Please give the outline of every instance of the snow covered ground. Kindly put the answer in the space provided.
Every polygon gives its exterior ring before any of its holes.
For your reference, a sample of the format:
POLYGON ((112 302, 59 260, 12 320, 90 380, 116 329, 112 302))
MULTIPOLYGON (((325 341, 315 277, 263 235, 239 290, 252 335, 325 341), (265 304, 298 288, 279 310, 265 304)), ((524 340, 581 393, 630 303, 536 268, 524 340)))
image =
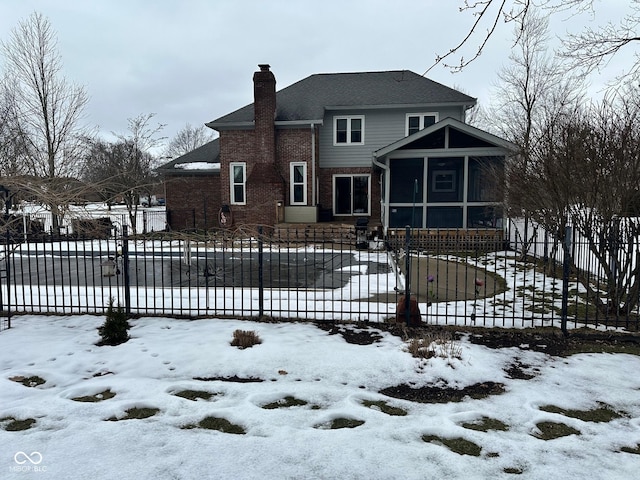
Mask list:
POLYGON ((204 479, 469 479, 504 478, 551 479, 638 479, 640 456, 620 450, 639 448, 640 432, 640 357, 618 354, 583 354, 560 358, 522 348, 491 349, 462 340, 456 347, 461 357, 415 359, 400 338, 379 331, 380 340, 369 345, 350 344, 341 336, 304 323, 266 323, 213 319, 191 321, 162 318, 132 319, 131 339, 123 345, 98 347, 97 327, 104 322, 104 316, 29 316, 14 317, 13 328, 0 333, 0 479, 113 479, 125 480, 204 479), (504 394, 436 405, 395 399, 378 392, 403 383, 417 387, 439 385, 461 388, 481 382, 504 383, 504 394), (546 406, 587 411, 605 404, 620 417, 598 423, 542 410, 546 406), (539 422, 561 422, 579 432, 549 441, 537 438, 539 422), (232 434, 197 427, 200 421, 213 415, 242 427, 244 434, 232 434), (244 350, 229 345, 235 329, 255 330, 263 343, 244 350), (442 444, 458 436, 481 447, 480 456, 460 455, 442 444), (484 416, 505 423, 507 430, 475 431, 464 424, 480 421, 484 416), (123 419, 133 407, 159 409, 155 415, 142 419, 123 419), (528 380, 510 378, 505 369, 518 364, 534 377, 528 380), (354 428, 327 428, 338 417, 365 422, 354 428), (175 395, 186 390, 212 393, 210 399, 191 400, 175 395), (15 420, 35 420, 27 430, 9 431, 15 420), (20 378, 40 377, 45 382, 35 386, 22 385, 20 378), (243 383, 221 380, 228 377, 253 378, 263 382, 243 383), (385 414, 385 405, 405 410, 405 416, 385 414), (308 403, 286 407, 286 396, 308 403), (92 396, 100 402, 83 402, 76 399, 92 396), (429 435, 441 439, 426 443, 429 435))

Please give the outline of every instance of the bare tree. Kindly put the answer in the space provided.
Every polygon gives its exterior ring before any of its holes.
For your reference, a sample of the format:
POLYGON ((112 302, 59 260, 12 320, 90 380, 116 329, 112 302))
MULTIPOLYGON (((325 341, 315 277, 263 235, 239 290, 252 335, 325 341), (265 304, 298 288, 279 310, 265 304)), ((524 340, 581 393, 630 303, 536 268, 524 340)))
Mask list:
POLYGON ((627 314, 637 306, 640 289, 640 158, 640 99, 625 89, 598 105, 582 106, 572 111, 566 111, 549 120, 530 152, 530 162, 517 164, 508 174, 508 186, 516 193, 507 198, 548 231, 562 239, 566 225, 571 225, 588 247, 590 253, 597 263, 597 271, 602 272, 603 280, 594 283, 592 275, 572 258, 572 266, 591 300, 602 313, 609 315, 627 314))
POLYGON ((21 161, 22 153, 21 144, 19 140, 18 129, 15 121, 16 117, 14 110, 15 104, 12 97, 13 89, 10 88, 11 83, 10 78, 6 77, 0 80, 0 174, 3 177, 13 177, 26 173, 21 161))
POLYGON ((211 141, 215 138, 215 133, 204 126, 194 127, 187 123, 184 128, 179 131, 169 143, 164 154, 166 157, 175 158, 190 152, 203 145, 211 141))
POLYGON ((90 147, 85 159, 84 178, 94 185, 103 195, 107 203, 113 202, 116 197, 122 198, 127 208, 131 225, 134 233, 137 226, 137 216, 141 198, 145 196, 149 197, 152 188, 157 182, 153 172, 156 165, 156 159, 153 153, 154 149, 159 148, 164 138, 158 136, 165 125, 159 124, 155 127, 149 124, 155 114, 142 114, 137 117, 128 119, 129 132, 125 134, 113 134, 118 138, 117 142, 111 143, 100 141, 90 141, 90 147))
POLYGON ((83 178, 86 182, 92 184, 105 202, 110 205, 120 198, 126 205, 133 231, 136 232, 138 207, 141 197, 149 194, 151 186, 154 182, 153 169, 153 157, 150 153, 140 150, 130 138, 111 143, 99 140, 93 142, 87 153, 86 162, 83 178))
MULTIPOLYGON (((548 20, 532 11, 517 20, 514 36, 519 40, 509 56, 510 64, 498 73, 499 83, 494 95, 494 102, 485 115, 485 119, 498 134, 508 139, 518 147, 517 155, 512 156, 506 168, 519 172, 537 168, 532 154, 543 135, 544 130, 553 118, 575 108, 582 99, 582 80, 565 73, 560 61, 548 53, 548 20)), ((506 213, 513 218, 524 218, 524 228, 516 231, 522 247, 520 252, 525 257, 538 232, 535 224, 530 224, 525 199, 521 194, 517 180, 511 179, 506 192, 506 213)))
POLYGON ((153 150, 161 148, 162 144, 167 138, 159 135, 166 125, 158 123, 156 126, 149 125, 156 113, 149 113, 147 114, 141 114, 134 118, 128 118, 128 134, 120 134, 114 133, 114 135, 123 141, 129 141, 140 151, 152 154, 153 150))
MULTIPOLYGON (((595 13, 594 0, 462 0, 462 5, 458 8, 461 12, 471 15, 473 19, 471 26, 458 43, 447 52, 437 56, 434 63, 425 74, 437 65, 441 64, 453 71, 460 71, 479 57, 501 23, 517 22, 521 25, 525 25, 525 19, 537 8, 543 9, 547 15, 563 12, 574 14, 585 12, 595 13), (465 59, 463 52, 467 48, 472 48, 472 54, 465 59)), ((638 30, 640 22, 640 0, 630 0, 628 15, 618 24, 608 24, 600 29, 586 29, 580 33, 569 35, 564 54, 574 60, 574 65, 590 69, 600 66, 625 47, 640 40, 638 30)), ((636 60, 627 73, 636 73, 640 67, 640 58, 636 55, 636 60)))
POLYGON ((12 32, 8 42, 1 43, 1 50, 5 58, 6 73, 12 80, 11 100, 14 126, 19 137, 20 153, 30 180, 25 187, 50 207, 56 228, 70 202, 69 192, 63 187, 69 183, 68 179, 77 174, 82 145, 81 139, 82 129, 80 123, 88 98, 84 88, 69 83, 61 74, 62 66, 61 58, 58 52, 55 34, 48 20, 40 13, 33 13, 28 19, 20 23, 12 32))
POLYGON ((496 102, 486 118, 493 121, 495 131, 517 145, 517 154, 508 162, 505 174, 505 206, 509 216, 524 218, 525 228, 521 237, 524 256, 539 224, 558 241, 563 241, 566 227, 570 225, 587 246, 604 279, 594 283, 592 275, 574 259, 572 266, 594 305, 606 315, 628 312, 637 305, 640 282, 640 224, 637 216, 640 212, 640 104, 636 85, 629 83, 617 92, 612 92, 600 105, 585 102, 581 80, 567 74, 561 62, 549 54, 546 47, 547 21, 532 10, 516 21, 517 44, 510 56, 511 64, 499 73, 500 83, 495 95, 496 102))
POLYGON ((81 178, 85 182, 93 186, 98 197, 108 205, 109 209, 116 201, 122 190, 119 186, 118 178, 122 171, 122 168, 116 156, 116 143, 107 142, 101 139, 87 139, 87 146, 81 178))
MULTIPOLYGON (((598 68, 605 64, 622 49, 636 42, 640 42, 640 0, 631 0, 629 13, 617 24, 609 22, 600 29, 586 28, 581 32, 576 34, 570 34, 567 38, 563 55, 572 60, 574 67, 578 67, 583 70, 590 71, 598 68)), ((635 54, 636 60, 627 73, 632 76, 640 73, 640 56, 635 54)))

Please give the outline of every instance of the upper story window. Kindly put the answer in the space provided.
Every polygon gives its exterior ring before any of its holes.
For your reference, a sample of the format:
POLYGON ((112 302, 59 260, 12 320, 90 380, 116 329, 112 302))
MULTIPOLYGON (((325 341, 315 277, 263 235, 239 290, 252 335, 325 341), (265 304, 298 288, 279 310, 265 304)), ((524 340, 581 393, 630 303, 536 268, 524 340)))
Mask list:
POLYGON ((364 144, 364 116, 345 116, 343 117, 334 117, 334 145, 364 144))
POLYGON ((230 203, 233 204, 242 205, 246 204, 246 163, 242 162, 235 163, 231 161, 230 166, 230 203))
POLYGON ((407 114, 406 119, 406 135, 408 136, 413 134, 438 122, 438 113, 434 112, 428 112, 430 113, 407 114))

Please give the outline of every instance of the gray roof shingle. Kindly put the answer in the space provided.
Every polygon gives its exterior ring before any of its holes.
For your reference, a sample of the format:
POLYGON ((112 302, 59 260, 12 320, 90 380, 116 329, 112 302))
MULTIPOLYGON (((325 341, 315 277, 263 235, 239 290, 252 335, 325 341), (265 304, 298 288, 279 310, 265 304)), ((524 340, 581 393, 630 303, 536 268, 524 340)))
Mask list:
POLYGON ((220 149, 219 138, 217 138, 197 148, 158 167, 157 170, 162 173, 167 173, 191 175, 201 172, 206 173, 219 172, 219 168, 211 169, 184 169, 176 165, 193 164, 220 164, 220 149))
MULTIPOLYGON (((363 107, 423 106, 448 104, 469 105, 475 104, 476 99, 465 94, 407 70, 392 71, 326 74, 314 74, 281 90, 276 93, 276 121, 294 121, 319 120, 323 118, 325 109, 336 108, 363 107)), ((221 128, 253 123, 253 103, 206 124, 214 128, 221 128)))

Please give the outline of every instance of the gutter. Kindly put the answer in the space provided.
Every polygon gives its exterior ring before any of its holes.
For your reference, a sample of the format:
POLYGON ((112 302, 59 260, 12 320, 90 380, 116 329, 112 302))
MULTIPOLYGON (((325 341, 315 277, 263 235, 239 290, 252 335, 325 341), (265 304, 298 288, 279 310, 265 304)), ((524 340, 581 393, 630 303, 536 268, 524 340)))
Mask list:
MULTIPOLYGON (((212 121, 204 124, 206 126, 215 130, 250 129, 255 127, 254 121, 221 122, 212 121)), ((302 119, 300 120, 275 120, 273 124, 277 127, 298 127, 315 124, 319 125, 323 125, 323 119, 302 119)))
POLYGON ((390 167, 386 164, 382 163, 381 162, 377 160, 377 156, 375 152, 372 155, 372 163, 382 169, 388 172, 389 168, 390 167))

